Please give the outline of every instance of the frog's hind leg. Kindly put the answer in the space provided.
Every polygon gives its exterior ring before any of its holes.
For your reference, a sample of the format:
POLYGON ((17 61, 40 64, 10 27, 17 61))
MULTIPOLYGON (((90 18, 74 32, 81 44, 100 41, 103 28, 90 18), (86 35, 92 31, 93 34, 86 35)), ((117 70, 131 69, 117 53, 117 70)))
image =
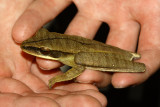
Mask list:
POLYGON ((77 66, 75 67, 68 70, 68 71, 61 75, 59 75, 50 79, 49 82, 48 87, 49 85, 50 90, 54 84, 58 82, 66 81, 71 80, 77 77, 83 72, 85 68, 82 66, 77 66))

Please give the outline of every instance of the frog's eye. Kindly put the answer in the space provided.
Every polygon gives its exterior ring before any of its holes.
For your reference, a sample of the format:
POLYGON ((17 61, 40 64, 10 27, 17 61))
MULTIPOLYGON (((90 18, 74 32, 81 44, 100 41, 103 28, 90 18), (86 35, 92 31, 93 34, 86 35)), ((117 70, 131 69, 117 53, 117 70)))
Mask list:
POLYGON ((56 58, 60 58, 62 56, 62 52, 56 51, 52 51, 51 56, 52 54, 52 57, 56 58))
POLYGON ((51 50, 50 49, 45 47, 41 47, 40 49, 40 53, 44 55, 46 55, 50 54, 51 50))

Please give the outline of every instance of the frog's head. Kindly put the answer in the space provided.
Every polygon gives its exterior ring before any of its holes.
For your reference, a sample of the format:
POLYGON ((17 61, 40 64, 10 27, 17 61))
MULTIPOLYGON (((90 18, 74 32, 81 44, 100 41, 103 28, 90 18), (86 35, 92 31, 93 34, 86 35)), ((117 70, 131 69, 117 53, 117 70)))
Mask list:
POLYGON ((66 45, 63 45, 60 40, 61 38, 61 36, 57 33, 51 35, 46 29, 40 29, 35 35, 27 40, 23 41, 21 45, 21 49, 25 52, 32 55, 43 58, 48 59, 59 60, 59 59, 62 55, 63 54, 64 56, 64 53, 68 53, 69 52, 64 52, 66 47, 66 45), (57 35, 55 34, 58 34, 58 38, 57 40, 57 35))
POLYGON ((45 47, 39 48, 35 47, 25 46, 21 45, 22 50, 27 53, 31 55, 36 56, 42 58, 56 60, 60 60, 58 59, 62 56, 60 55, 64 52, 50 50, 49 48, 43 48, 45 47))

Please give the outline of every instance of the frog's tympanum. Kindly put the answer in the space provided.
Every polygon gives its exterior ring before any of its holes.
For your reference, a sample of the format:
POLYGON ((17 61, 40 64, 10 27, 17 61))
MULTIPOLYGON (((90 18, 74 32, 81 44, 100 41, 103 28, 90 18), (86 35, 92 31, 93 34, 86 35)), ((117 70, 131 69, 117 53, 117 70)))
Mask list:
POLYGON ((132 60, 140 58, 140 54, 130 52, 113 46, 107 45, 103 43, 93 40, 88 39, 78 36, 74 36, 63 34, 53 32, 49 32, 48 30, 42 28, 34 36, 29 39, 24 41, 21 45, 22 50, 27 53, 41 58, 49 59, 53 60, 57 60, 67 65, 72 67, 72 68, 63 74, 52 78, 49 81, 49 88, 51 88, 55 83, 74 79, 75 78, 81 74, 85 69, 89 69, 102 71, 107 72, 144 72, 145 70, 145 66, 143 63, 135 62, 132 60))

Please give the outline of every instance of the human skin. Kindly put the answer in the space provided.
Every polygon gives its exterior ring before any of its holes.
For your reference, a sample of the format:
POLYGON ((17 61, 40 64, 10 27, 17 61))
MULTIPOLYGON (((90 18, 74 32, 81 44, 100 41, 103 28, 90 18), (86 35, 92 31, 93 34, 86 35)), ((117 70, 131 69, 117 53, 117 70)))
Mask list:
POLYGON ((35 57, 30 56, 22 52, 20 48, 20 44, 16 43, 13 39, 11 33, 12 35, 12 29, 16 21, 22 14, 32 1, 33 0, 0 0, 0 51, 0 88, 0 106, 5 107, 67 107, 65 106, 70 107, 74 106, 79 107, 99 107, 106 106, 107 101, 104 95, 102 95, 94 85, 88 84, 70 83, 72 84, 61 84, 58 89, 54 88, 56 89, 49 90, 47 85, 48 83, 48 79, 55 75, 59 73, 58 69, 49 71, 41 70, 37 65, 35 61, 35 57))
MULTIPOLYGON (((78 8, 78 12, 74 18, 69 25, 65 33, 77 35, 92 39, 100 26, 102 22, 108 23, 110 30, 106 43, 112 45, 116 46, 123 49, 135 52, 138 46, 137 52, 141 54, 141 59, 136 61, 140 62, 145 63, 146 67, 146 71, 143 73, 112 73, 114 74, 100 72, 96 71, 87 70, 81 75, 76 80, 82 83, 96 83, 97 87, 102 87, 106 86, 111 82, 115 88, 122 88, 130 86, 139 84, 143 82, 149 78, 160 66, 160 29, 159 31, 160 25, 160 1, 156 0, 96 0, 37 0, 32 2, 28 8, 18 20, 15 25, 13 31, 13 37, 15 41, 20 42, 27 39, 33 35, 40 27, 50 20, 55 18, 63 9, 73 2, 78 8), (26 20, 29 18, 31 20, 26 20)), ((37 62, 41 68, 52 69, 58 67, 60 64, 56 62, 40 59, 37 58, 37 62)))

